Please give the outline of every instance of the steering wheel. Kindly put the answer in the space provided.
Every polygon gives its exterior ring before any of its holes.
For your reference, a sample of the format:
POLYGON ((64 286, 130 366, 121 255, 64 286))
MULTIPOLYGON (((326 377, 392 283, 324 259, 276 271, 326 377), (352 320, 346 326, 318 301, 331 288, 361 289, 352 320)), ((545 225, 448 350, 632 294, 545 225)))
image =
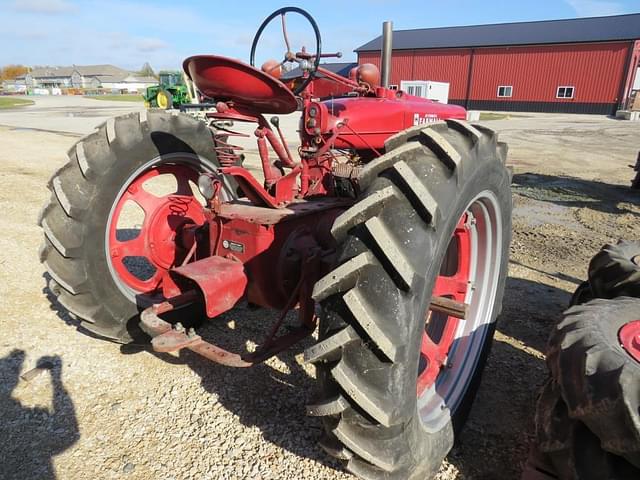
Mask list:
POLYGON ((321 35, 317 24, 311 15, 303 9, 296 7, 284 7, 273 12, 270 16, 266 18, 257 31, 252 43, 250 58, 250 64, 255 67, 255 57, 256 49, 262 33, 269 23, 279 15, 281 18, 283 34, 287 50, 283 61, 275 66, 281 66, 288 62, 292 62, 298 63, 302 71, 309 71, 308 75, 301 84, 292 90, 294 95, 298 95, 303 91, 313 78, 321 59, 321 35), (305 17, 312 27, 314 31, 316 42, 316 48, 315 53, 311 54, 304 51, 296 53, 291 51, 286 29, 285 15, 290 12, 296 13, 305 17), (312 64, 309 60, 313 60, 312 64))

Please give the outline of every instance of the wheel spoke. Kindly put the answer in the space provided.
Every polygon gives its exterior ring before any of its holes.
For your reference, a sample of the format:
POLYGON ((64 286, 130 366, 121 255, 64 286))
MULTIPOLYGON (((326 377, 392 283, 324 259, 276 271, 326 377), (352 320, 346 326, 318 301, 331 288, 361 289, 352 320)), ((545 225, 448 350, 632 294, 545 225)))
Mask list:
POLYGON ((422 337, 421 348, 421 353, 427 358, 434 355, 434 352, 438 349, 438 345, 431 339, 429 335, 425 333, 422 337))
POLYGON ((112 258, 117 257, 123 258, 129 256, 133 256, 146 257, 145 253, 146 249, 145 240, 144 242, 143 233, 144 229, 142 229, 138 236, 130 240, 118 241, 118 240, 111 242, 111 254, 112 258))
POLYGON ((464 295, 468 289, 468 284, 464 275, 446 276, 441 275, 437 277, 432 296, 452 296, 457 297, 461 294, 464 295))
POLYGON ((435 343, 426 332, 422 335, 421 350, 421 354, 427 363, 426 368, 418 375, 417 390, 417 394, 419 395, 428 387, 435 382, 443 363, 445 357, 442 356, 440 345, 435 343))
POLYGON ((140 206, 145 213, 145 218, 151 215, 156 208, 164 201, 161 198, 156 196, 145 190, 139 185, 132 184, 122 197, 123 203, 130 200, 134 202, 139 206, 140 206))
MULTIPOLYGON (((180 226, 189 221, 204 222, 200 205, 195 199, 190 182, 197 182, 198 171, 188 164, 164 164, 151 167, 131 181, 117 202, 111 222, 111 229, 109 236, 108 254, 116 274, 121 282, 137 293, 148 293, 157 290, 167 269, 175 264, 176 249, 172 240, 166 240, 173 236, 180 226), (139 229, 138 236, 129 240, 119 240, 117 226, 126 202, 133 202, 144 211, 144 219, 139 229), (152 186, 146 183, 159 176, 170 176, 174 178, 176 187, 173 192, 160 196, 153 193, 152 186), (151 191, 144 188, 148 185, 151 191), (142 269, 138 271, 140 264, 142 269)), ((159 186, 166 184, 161 182, 159 186)))

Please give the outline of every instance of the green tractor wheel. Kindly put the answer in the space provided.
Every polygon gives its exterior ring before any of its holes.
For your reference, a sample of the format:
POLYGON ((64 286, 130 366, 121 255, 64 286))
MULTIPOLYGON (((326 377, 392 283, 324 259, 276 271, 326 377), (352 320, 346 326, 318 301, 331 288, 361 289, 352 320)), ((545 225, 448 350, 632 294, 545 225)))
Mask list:
POLYGON ((159 108, 167 110, 173 108, 173 95, 168 91, 163 89, 158 92, 156 98, 156 103, 159 108))

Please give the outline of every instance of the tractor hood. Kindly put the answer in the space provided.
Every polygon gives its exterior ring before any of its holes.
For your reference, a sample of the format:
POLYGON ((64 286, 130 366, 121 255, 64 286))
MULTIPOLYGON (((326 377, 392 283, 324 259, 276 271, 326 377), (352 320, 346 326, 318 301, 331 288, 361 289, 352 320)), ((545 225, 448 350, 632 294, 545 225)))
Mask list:
POLYGON ((423 98, 408 95, 400 91, 385 90, 387 97, 351 97, 328 100, 321 102, 321 108, 322 114, 326 115, 326 121, 322 120, 322 130, 326 132, 332 130, 340 123, 346 123, 335 143, 336 148, 368 149, 372 147, 380 150, 384 148, 384 142, 391 136, 412 126, 431 123, 451 118, 466 120, 466 110, 460 106, 444 104, 423 98))

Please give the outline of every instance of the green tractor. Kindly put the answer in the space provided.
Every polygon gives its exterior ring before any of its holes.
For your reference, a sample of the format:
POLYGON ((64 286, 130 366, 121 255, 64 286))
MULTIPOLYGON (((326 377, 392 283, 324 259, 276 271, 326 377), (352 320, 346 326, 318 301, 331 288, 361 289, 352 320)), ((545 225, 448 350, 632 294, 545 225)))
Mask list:
POLYGON ((178 108, 183 104, 190 103, 191 99, 188 86, 185 84, 182 73, 178 71, 161 71, 159 74, 159 85, 150 86, 146 90, 144 96, 146 108, 158 108, 165 109, 178 108))

